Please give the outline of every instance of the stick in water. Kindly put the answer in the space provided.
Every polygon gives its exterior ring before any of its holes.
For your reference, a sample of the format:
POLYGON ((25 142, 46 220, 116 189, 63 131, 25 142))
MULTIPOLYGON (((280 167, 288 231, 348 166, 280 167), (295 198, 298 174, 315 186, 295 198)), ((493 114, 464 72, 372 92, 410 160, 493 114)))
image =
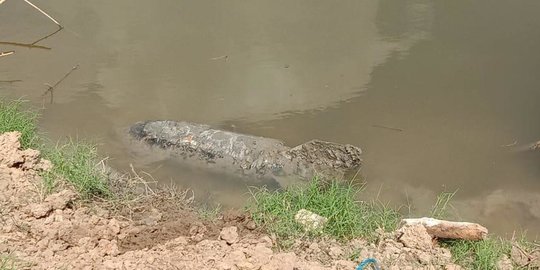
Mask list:
POLYGON ((29 1, 28 0, 24 0, 25 2, 34 8, 47 17, 57 25, 61 28, 63 28, 58 21, 57 21, 52 17, 45 12, 41 9, 29 1))
POLYGON ((371 126, 374 126, 372 127, 387 129, 401 132, 405 130, 402 130, 404 129, 392 127, 380 125, 375 125, 377 124, 371 126))
POLYGON ((76 65, 58 81, 53 85, 45 84, 48 88, 43 94, 42 96, 44 96, 48 93, 50 92, 51 96, 50 101, 51 105, 53 102, 53 97, 54 93, 53 92, 56 86, 57 86, 64 80, 75 70, 80 66, 78 65, 76 65))
POLYGON ((14 51, 8 51, 4 52, 0 52, 0 57, 8 56, 14 54, 14 51))
MULTIPOLYGON (((28 0, 23 0, 32 7, 37 10, 48 18, 58 26, 58 29, 50 34, 47 35, 29 44, 24 43, 12 42, 0 42, 0 44, 3 44, 17 46, 21 46, 31 48, 37 48, 50 50, 51 48, 43 46, 37 45, 37 43, 46 39, 54 35, 64 28, 63 27, 63 26, 51 16, 28 0)), ((0 4, 4 3, 7 0, 0 0, 0 4)))
POLYGON ((0 80, 0 83, 8 83, 10 84, 18 82, 22 82, 22 80, 0 80))
POLYGON ((17 46, 29 48, 36 48, 40 49, 51 50, 51 49, 52 48, 39 45, 33 44, 29 44, 16 42, 12 42, 0 41, 0 45, 4 45, 17 46))

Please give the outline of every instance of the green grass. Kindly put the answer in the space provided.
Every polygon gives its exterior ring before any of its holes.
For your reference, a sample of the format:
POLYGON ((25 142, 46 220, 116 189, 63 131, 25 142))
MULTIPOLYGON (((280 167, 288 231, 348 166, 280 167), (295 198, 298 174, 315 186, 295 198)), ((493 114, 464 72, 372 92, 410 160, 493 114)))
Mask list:
POLYGON ((453 192, 444 192, 440 193, 437 197, 437 199, 431 211, 431 217, 434 218, 439 219, 448 218, 449 214, 448 210, 451 206, 450 202, 455 195, 457 191, 453 192))
POLYGON ((504 254, 509 254, 511 246, 509 242, 502 239, 494 238, 490 238, 480 241, 450 240, 442 242, 442 245, 451 251, 454 261, 466 269, 479 269, 486 270, 497 269, 497 263, 504 254))
POLYGON ((86 142, 78 141, 70 141, 62 145, 57 145, 54 147, 50 147, 43 152, 44 156, 53 163, 53 169, 44 174, 44 180, 45 186, 48 191, 52 191, 56 187, 66 181, 72 185, 83 197, 88 198, 92 196, 107 196, 111 195, 107 181, 107 177, 103 169, 98 166, 98 157, 95 145, 86 142))
POLYGON ((222 208, 220 204, 215 205, 211 205, 207 203, 197 208, 197 212, 200 217, 208 221, 215 221, 219 216, 221 212, 222 208))
MULTIPOLYGON (((484 270, 497 269, 497 263, 504 254, 509 254, 511 246, 509 242, 499 238, 490 238, 480 241, 454 240, 442 240, 442 246, 447 248, 451 251, 454 262, 462 266, 466 269, 480 269, 484 270)), ((451 206, 451 201, 457 192, 442 192, 437 197, 437 199, 431 211, 431 217, 439 219, 444 219, 449 217, 449 209, 451 206)))
POLYGON ((23 108, 23 103, 21 100, 11 101, 6 101, 0 100, 0 134, 5 132, 16 131, 21 132, 21 144, 23 148, 35 147, 38 139, 37 134, 37 129, 35 124, 38 114, 32 111, 23 108))
POLYGON ((356 237, 373 238, 376 229, 381 228, 388 231, 395 229, 400 219, 398 212, 381 203, 356 201, 356 198, 363 189, 350 183, 343 183, 336 181, 331 181, 323 184, 318 178, 311 180, 307 187, 294 186, 281 191, 269 191, 263 188, 252 192, 252 198, 248 205, 248 210, 257 224, 264 226, 271 232, 276 234, 284 244, 295 238, 325 235, 344 240, 356 237), (299 209, 306 209, 329 219, 322 232, 305 232, 293 219, 299 209))
POLYGON ((36 121, 38 116, 36 112, 24 108, 22 101, 10 101, 0 100, 0 134, 9 131, 17 131, 21 132, 21 144, 23 148, 27 148, 31 147, 40 150, 44 158, 50 160, 53 164, 53 169, 43 174, 44 178, 44 186, 47 191, 51 192, 57 187, 64 183, 70 183, 85 199, 94 196, 106 196, 110 195, 106 174, 97 166, 98 162, 96 150, 95 146, 86 142, 76 141, 70 141, 62 145, 51 146, 41 139, 37 131, 36 121))

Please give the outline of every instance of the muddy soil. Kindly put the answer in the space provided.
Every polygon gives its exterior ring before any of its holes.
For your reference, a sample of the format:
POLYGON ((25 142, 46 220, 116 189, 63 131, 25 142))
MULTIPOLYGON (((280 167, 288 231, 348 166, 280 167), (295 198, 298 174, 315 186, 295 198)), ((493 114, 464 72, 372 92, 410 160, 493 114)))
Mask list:
POLYGON ((58 192, 46 195, 42 188, 39 172, 51 168, 50 162, 39 158, 39 152, 35 150, 21 150, 19 142, 19 132, 0 134, 0 209, 2 213, 0 221, 0 253, 19 269, 337 269, 355 269, 361 259, 370 257, 377 258, 384 269, 461 269, 453 264, 448 250, 441 248, 431 239, 423 227, 407 227, 390 234, 381 233, 378 244, 370 244, 358 238, 347 243, 339 243, 334 240, 296 241, 289 252, 276 250, 275 240, 255 225, 245 213, 231 211, 214 220, 206 220, 197 215, 187 203, 165 191, 130 202, 121 208, 110 202, 82 202, 69 186, 58 192))

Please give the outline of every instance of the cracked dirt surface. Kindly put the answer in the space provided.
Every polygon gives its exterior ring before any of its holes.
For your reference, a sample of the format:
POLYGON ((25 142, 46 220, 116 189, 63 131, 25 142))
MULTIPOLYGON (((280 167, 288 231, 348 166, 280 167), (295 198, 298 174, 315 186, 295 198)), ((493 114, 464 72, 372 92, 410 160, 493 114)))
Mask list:
POLYGON ((39 172, 51 168, 50 162, 39 158, 39 152, 35 150, 21 150, 18 131, 0 135, 0 254, 18 269, 291 269, 355 269, 361 259, 373 257, 379 260, 384 269, 462 269, 452 264, 449 251, 439 247, 421 227, 406 227, 394 233, 381 233, 377 245, 358 239, 343 244, 333 240, 297 240, 290 251, 277 251, 274 240, 256 227, 246 213, 231 211, 212 221, 200 218, 189 206, 170 198, 164 193, 142 199, 130 206, 129 216, 110 208, 107 203, 91 202, 82 202, 74 191, 68 187, 55 193, 45 195, 41 188, 39 172))

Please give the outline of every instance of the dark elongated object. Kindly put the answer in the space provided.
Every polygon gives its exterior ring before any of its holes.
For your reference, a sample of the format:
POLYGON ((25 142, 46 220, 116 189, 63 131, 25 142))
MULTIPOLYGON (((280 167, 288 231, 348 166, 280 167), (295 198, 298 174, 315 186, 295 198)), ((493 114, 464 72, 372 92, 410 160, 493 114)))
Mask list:
POLYGON ((174 156, 197 161, 202 161, 236 173, 240 173, 246 176, 271 177, 294 176, 305 179, 309 179, 317 174, 328 177, 341 177, 345 172, 358 168, 361 164, 361 149, 351 145, 345 145, 317 140, 313 140, 292 148, 286 146, 280 141, 273 139, 235 133, 211 128, 210 126, 185 122, 165 121, 149 121, 137 123, 130 128, 130 134, 135 138, 148 144, 170 152, 174 156))

